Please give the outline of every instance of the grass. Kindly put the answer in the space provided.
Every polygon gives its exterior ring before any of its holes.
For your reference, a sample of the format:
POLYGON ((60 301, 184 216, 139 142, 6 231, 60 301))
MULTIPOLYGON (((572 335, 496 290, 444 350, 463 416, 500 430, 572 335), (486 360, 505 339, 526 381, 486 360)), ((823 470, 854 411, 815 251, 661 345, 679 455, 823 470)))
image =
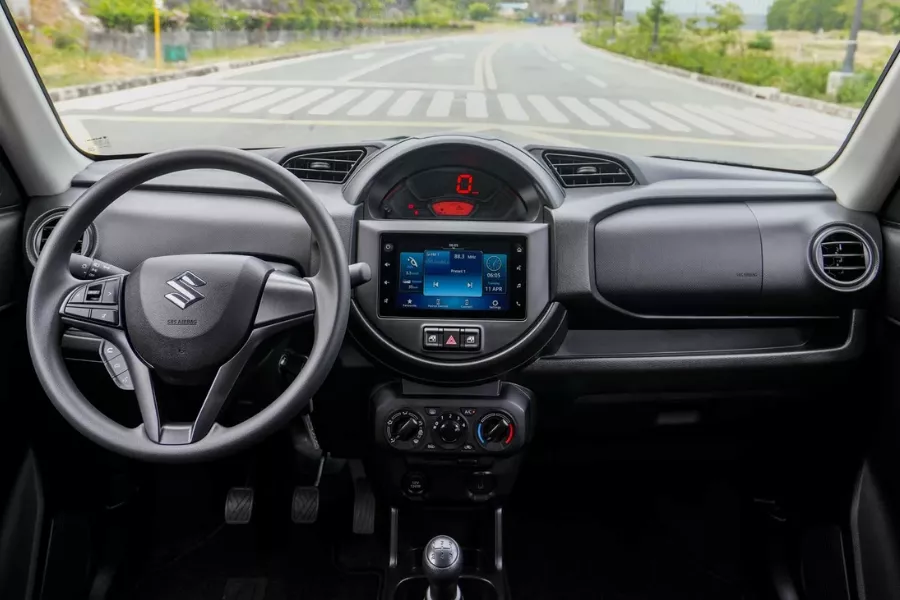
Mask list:
MULTIPOLYGON (((820 34, 803 31, 772 31, 766 33, 772 37, 774 42, 773 56, 803 63, 842 63, 845 55, 847 32, 843 31, 824 32, 820 34)), ((900 36, 879 33, 871 31, 860 31, 856 56, 856 65, 869 69, 874 68, 883 69, 893 50, 900 41, 900 36)), ((743 31, 742 36, 745 45, 754 38, 757 32, 743 31)))
MULTIPOLYGON (((100 82, 163 72, 169 72, 200 65, 228 61, 248 60, 275 57, 300 53, 331 50, 367 43, 408 39, 426 35, 430 37, 458 32, 443 32, 431 31, 426 34, 359 38, 348 40, 306 40, 275 46, 248 46, 236 48, 192 52, 188 62, 175 64, 165 63, 162 70, 157 70, 153 60, 139 61, 122 55, 85 52, 80 45, 59 48, 26 32, 22 32, 23 38, 45 86, 49 89, 100 82)), ((485 24, 475 30, 490 30, 495 24, 485 24)))
MULTIPOLYGON (((825 93, 829 72, 840 69, 840 61, 799 61, 777 51, 779 44, 784 44, 784 36, 773 35, 774 48, 770 51, 748 49, 749 39, 739 40, 723 49, 723 38, 710 35, 700 35, 677 29, 661 32, 659 47, 653 51, 649 33, 636 27, 626 27, 619 31, 615 40, 611 40, 611 30, 586 30, 583 34, 584 41, 589 44, 631 57, 680 68, 697 73, 759 86, 775 87, 786 93, 858 106, 864 103, 885 64, 872 59, 868 66, 860 64, 856 70, 859 78, 850 85, 845 85, 835 99, 825 93)), ((871 57, 871 52, 864 55, 871 57)))

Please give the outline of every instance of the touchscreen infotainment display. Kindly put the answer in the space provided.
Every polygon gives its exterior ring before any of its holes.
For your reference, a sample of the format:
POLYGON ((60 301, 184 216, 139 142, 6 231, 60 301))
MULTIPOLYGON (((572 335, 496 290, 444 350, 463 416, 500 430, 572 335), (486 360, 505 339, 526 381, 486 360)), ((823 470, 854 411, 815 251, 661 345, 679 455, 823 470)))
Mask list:
POLYGON ((525 239, 520 237, 414 234, 383 234, 381 242, 381 285, 380 314, 390 316, 455 315, 484 318, 525 318, 525 239))

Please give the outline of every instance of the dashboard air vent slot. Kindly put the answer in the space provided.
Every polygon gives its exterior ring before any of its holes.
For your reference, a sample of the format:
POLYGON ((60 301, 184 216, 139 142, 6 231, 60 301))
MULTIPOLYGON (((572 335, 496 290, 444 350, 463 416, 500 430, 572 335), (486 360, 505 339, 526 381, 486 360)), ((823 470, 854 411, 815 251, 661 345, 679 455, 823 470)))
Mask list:
MULTIPOLYGON (((65 209, 50 212, 38 218, 32 225, 26 238, 26 252, 32 264, 36 264, 41 251, 49 240, 56 226, 64 215, 65 209)), ((92 224, 76 242, 73 253, 92 257, 96 236, 94 228, 92 224)))
POLYGON ((849 227, 838 226, 828 228, 817 237, 813 247, 814 270, 829 286, 845 290, 853 290, 858 289, 869 283, 874 273, 874 249, 866 236, 849 227))
POLYGON ((282 165, 302 180, 338 183, 343 183, 365 155, 365 150, 358 148, 343 149, 323 151, 315 151, 298 154, 288 158, 282 165))
POLYGON ((560 180, 564 187, 570 188, 575 187, 625 186, 634 184, 633 176, 624 165, 614 160, 594 155, 569 153, 545 152, 544 159, 560 180))

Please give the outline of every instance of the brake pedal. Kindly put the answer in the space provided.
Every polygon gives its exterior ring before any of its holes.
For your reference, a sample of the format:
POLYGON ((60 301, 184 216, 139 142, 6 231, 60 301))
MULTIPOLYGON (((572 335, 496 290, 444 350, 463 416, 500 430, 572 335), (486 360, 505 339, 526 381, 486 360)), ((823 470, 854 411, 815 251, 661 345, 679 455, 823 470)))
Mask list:
POLYGON ((308 486, 295 486, 293 493, 291 516, 293 523, 298 524, 312 524, 316 522, 318 517, 320 495, 318 487, 308 486))
POLYGON ((376 506, 375 497, 370 484, 367 478, 361 461, 357 460, 349 460, 351 476, 353 480, 354 489, 353 534, 370 535, 374 533, 376 506))
POLYGON ((254 492, 253 488, 241 487, 234 487, 229 489, 226 497, 224 514, 226 524, 246 524, 250 522, 252 516, 254 501, 254 492))
POLYGON ((293 493, 291 513, 292 521, 296 524, 311 524, 316 522, 318 517, 320 496, 319 491, 319 486, 321 479, 326 457, 322 456, 319 461, 315 483, 311 486, 296 486, 293 493))

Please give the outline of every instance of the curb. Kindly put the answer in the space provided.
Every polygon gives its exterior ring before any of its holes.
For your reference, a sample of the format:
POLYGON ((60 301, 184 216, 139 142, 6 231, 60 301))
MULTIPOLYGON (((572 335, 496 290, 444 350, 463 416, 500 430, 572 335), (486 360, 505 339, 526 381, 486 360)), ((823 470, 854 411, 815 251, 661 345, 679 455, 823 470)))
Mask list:
POLYGON ((266 63, 292 59, 312 55, 338 51, 355 46, 363 48, 369 45, 387 45, 411 41, 407 39, 402 39, 388 42, 368 42, 361 44, 355 44, 351 43, 341 47, 327 49, 300 51, 281 55, 236 61, 229 61, 186 68, 182 70, 81 85, 50 89, 48 93, 52 101, 56 102, 112 92, 186 78, 196 77, 224 71, 266 63))
POLYGON ((584 45, 596 51, 617 59, 642 65, 648 68, 725 89, 755 98, 813 110, 839 117, 855 120, 859 113, 859 109, 840 105, 824 101, 781 92, 779 88, 752 85, 736 81, 719 78, 690 71, 676 67, 651 62, 612 52, 587 43, 582 41, 584 45))

